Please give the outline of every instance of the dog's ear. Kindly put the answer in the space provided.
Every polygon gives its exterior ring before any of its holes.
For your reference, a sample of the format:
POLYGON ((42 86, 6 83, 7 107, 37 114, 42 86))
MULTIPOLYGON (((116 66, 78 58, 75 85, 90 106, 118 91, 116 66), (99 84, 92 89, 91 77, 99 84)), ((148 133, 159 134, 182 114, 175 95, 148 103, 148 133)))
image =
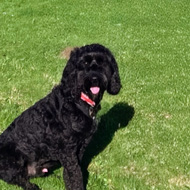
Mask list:
POLYGON ((66 80, 67 80, 71 82, 74 78, 75 80, 76 69, 76 65, 79 55, 78 56, 79 52, 79 48, 75 48, 71 51, 70 56, 70 57, 64 69, 62 76, 61 83, 63 83, 64 85, 65 81, 66 80))
POLYGON ((110 94, 114 95, 118 94, 121 88, 121 84, 120 79, 119 72, 118 68, 117 63, 114 57, 111 53, 112 52, 108 52, 108 60, 111 66, 112 74, 112 75, 108 83, 107 92, 110 94))

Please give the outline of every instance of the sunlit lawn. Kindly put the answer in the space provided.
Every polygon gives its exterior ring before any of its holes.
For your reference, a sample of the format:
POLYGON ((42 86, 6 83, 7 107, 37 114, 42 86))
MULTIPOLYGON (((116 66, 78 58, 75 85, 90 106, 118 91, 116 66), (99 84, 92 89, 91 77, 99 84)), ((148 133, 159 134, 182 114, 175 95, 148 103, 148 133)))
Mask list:
MULTIPOLYGON (((74 0, 48 0, 43 1, 1 0, 0 5, 0 133, 23 111, 48 93, 60 80, 66 61, 59 58, 60 53, 66 46, 79 46, 92 43, 101 43, 110 49, 114 54, 118 63, 123 87, 118 96, 105 95, 102 104, 102 109, 98 116, 100 130, 99 130, 87 152, 84 163, 89 165, 88 190, 185 190, 190 189, 190 135, 189 131, 190 123, 190 87, 189 83, 190 79, 190 11, 190 0, 151 0, 147 1, 101 0, 94 1, 74 0)), ((31 179, 44 190, 57 190, 64 189, 64 183, 62 179, 62 168, 57 170, 54 174, 46 178, 31 179)), ((0 181, 1 190, 14 190, 19 188, 12 186, 0 181)))

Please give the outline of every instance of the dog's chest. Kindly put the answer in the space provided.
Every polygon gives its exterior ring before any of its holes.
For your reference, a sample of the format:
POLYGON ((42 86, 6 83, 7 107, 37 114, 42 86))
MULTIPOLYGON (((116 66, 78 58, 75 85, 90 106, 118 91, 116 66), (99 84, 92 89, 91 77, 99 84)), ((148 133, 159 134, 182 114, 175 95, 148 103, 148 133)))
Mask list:
POLYGON ((94 123, 92 119, 87 117, 83 114, 71 114, 70 117, 70 122, 71 128, 73 131, 73 133, 81 133, 82 136, 82 134, 85 135, 83 134, 88 133, 92 130, 93 126, 93 122, 94 123))

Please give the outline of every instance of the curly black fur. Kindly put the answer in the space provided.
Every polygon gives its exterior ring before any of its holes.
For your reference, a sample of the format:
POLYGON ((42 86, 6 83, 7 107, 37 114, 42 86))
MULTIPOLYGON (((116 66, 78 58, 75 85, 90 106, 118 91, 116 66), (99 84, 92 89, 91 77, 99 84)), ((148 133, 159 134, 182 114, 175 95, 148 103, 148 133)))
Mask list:
POLYGON ((52 92, 25 111, 11 123, 9 127, 0 135, 0 178, 9 183, 17 185, 21 187, 25 190, 36 190, 40 189, 37 185, 30 183, 29 178, 39 176, 44 176, 58 165, 64 166, 64 179, 67 190, 84 190, 83 178, 80 165, 83 157, 84 152, 97 128, 94 118, 97 112, 100 108, 100 102, 105 90, 109 93, 114 95, 119 93, 121 87, 117 64, 111 52, 103 46, 98 44, 93 44, 78 48, 73 50, 62 75, 61 83, 52 90, 52 92), (96 105, 90 105, 81 99, 81 93, 83 93, 91 99, 96 105), (96 93, 90 89, 96 87, 96 93))

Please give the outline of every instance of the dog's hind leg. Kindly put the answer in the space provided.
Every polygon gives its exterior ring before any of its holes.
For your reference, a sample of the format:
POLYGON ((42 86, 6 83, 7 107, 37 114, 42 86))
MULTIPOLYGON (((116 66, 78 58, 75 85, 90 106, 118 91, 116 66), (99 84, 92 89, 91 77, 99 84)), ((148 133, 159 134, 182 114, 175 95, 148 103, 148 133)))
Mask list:
POLYGON ((9 146, 5 146, 0 148, 0 179, 1 179, 10 184, 15 185, 16 185, 23 188, 25 190, 39 190, 39 188, 37 185, 30 183, 27 168, 25 163, 25 159, 21 152, 17 151, 13 145, 12 145, 10 149, 10 143, 9 146))
POLYGON ((25 190, 40 190, 38 186, 34 184, 30 183, 29 178, 27 174, 25 169, 21 167, 19 167, 19 165, 13 162, 12 163, 7 160, 0 160, 0 179, 1 179, 10 184, 15 185, 16 185, 23 188, 25 190))

